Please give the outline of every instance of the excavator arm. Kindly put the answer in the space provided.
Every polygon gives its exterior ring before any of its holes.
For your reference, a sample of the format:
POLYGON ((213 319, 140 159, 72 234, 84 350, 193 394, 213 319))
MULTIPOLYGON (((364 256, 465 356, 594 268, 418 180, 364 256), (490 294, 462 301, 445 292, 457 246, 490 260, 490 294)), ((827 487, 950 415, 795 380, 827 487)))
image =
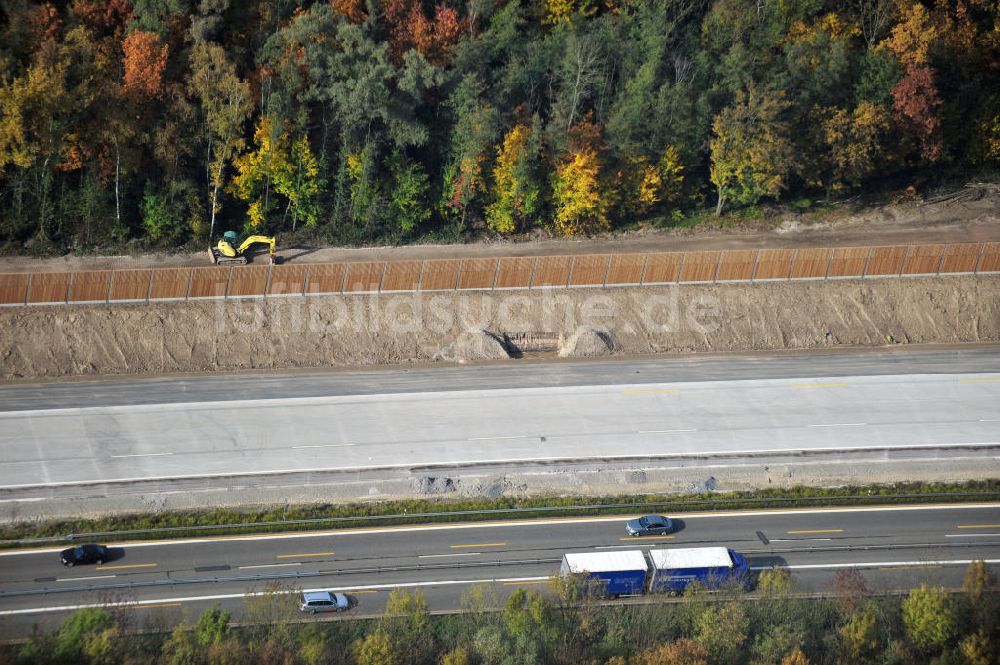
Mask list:
POLYGON ((251 246, 258 243, 267 244, 269 247, 269 254, 273 261, 276 251, 276 238, 259 235, 255 235, 247 237, 236 251, 236 254, 241 255, 251 246))

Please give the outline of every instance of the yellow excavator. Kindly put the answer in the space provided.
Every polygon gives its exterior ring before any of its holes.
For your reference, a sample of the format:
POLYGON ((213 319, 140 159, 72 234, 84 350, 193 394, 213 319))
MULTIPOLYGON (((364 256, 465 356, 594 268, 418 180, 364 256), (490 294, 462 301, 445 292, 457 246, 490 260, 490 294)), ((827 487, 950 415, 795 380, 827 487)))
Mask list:
POLYGON ((238 238, 237 233, 232 231, 226 231, 215 247, 209 247, 209 254, 213 264, 226 265, 238 264, 242 265, 248 263, 247 249, 256 244, 264 244, 269 246, 270 263, 279 263, 276 254, 276 238, 259 235, 250 236, 237 246, 238 238))

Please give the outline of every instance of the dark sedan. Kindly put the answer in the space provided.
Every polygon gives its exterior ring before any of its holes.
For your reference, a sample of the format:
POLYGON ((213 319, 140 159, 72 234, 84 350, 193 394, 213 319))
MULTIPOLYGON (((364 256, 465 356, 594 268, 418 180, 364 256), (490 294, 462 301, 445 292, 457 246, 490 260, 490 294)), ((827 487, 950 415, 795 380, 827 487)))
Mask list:
POLYGON ((78 564, 82 564, 95 563, 99 565, 104 563, 109 560, 109 556, 108 549, 104 546, 93 544, 84 544, 63 550, 60 555, 60 559, 63 565, 71 567, 78 564))
POLYGON ((626 526, 629 535, 634 536, 640 536, 663 535, 669 534, 673 529, 673 525, 670 519, 666 517, 657 515, 648 515, 636 519, 628 520, 626 526))

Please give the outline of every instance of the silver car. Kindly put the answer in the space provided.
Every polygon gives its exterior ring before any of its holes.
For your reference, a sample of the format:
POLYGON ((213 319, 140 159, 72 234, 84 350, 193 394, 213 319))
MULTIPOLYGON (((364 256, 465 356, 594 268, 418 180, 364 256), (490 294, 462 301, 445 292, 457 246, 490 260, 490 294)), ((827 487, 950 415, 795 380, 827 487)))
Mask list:
POLYGON ((344 611, 350 608, 350 600, 346 595, 338 593, 322 592, 307 592, 303 594, 303 601, 300 607, 301 611, 314 613, 325 612, 335 612, 344 611))

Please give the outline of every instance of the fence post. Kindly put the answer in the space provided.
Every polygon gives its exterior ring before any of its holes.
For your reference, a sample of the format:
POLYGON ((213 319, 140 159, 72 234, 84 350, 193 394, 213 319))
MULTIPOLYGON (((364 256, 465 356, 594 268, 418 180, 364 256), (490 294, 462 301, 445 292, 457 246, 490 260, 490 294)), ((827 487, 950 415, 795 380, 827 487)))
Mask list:
POLYGON ((382 290, 384 282, 384 278, 388 268, 389 261, 384 261, 383 266, 383 270, 381 275, 379 284, 378 289, 378 293, 380 294, 382 290))
POLYGON ((262 295, 263 298, 266 299, 271 283, 274 265, 269 263, 267 270, 265 278, 265 283, 262 295))
POLYGON ((948 249, 952 245, 948 244, 945 244, 942 249, 941 253, 941 257, 936 273, 936 275, 940 276, 941 271, 946 258, 948 249))
POLYGON ((70 271, 65 292, 65 303, 69 304, 70 300, 70 296, 72 288, 73 282, 73 278, 76 272, 70 271))
POLYGON ((977 259, 973 273, 973 274, 978 275, 978 274, 985 251, 986 241, 980 243, 979 253, 977 259))
POLYGON ((572 280, 573 270, 575 265, 575 261, 576 255, 573 255, 569 258, 571 259, 567 277, 566 288, 570 288, 572 280))
POLYGON ((754 263, 752 267, 752 271, 750 281, 752 284, 755 280, 756 276, 756 272, 759 264, 761 249, 757 249, 755 254, 754 263))
POLYGON ((193 274, 194 268, 189 268, 189 277, 188 281, 187 290, 185 294, 185 302, 189 299, 192 285, 193 281, 193 274))
POLYGON ((230 266, 229 272, 227 276, 226 284, 223 297, 226 302, 228 299, 228 295, 231 288, 231 283, 233 276, 233 271, 235 270, 235 266, 230 266))
MULTIPOLYGON (((683 252, 680 264, 678 268, 677 279, 676 277, 675 283, 679 284, 683 275, 683 271, 686 260, 687 251, 683 252)), ((648 260, 648 253, 647 258, 648 260)), ((644 271, 645 273, 645 266, 644 271)))
POLYGON ((907 244, 904 253, 901 264, 900 263, 899 277, 901 277, 906 266, 911 246, 910 244, 907 244))
POLYGON ((607 282, 608 277, 610 272, 610 266, 613 258, 613 254, 608 254, 608 259, 606 263, 606 267, 602 282, 602 287, 606 288, 607 282))
POLYGON ((646 269, 647 269, 649 253, 644 254, 644 259, 640 274, 639 285, 643 285, 645 280, 646 269))
POLYGON ((302 287, 302 296, 305 297, 309 279, 310 273, 310 266, 307 265, 304 272, 302 287))
POLYGON ((422 276, 425 264, 425 260, 421 260, 420 265, 418 271, 418 278, 416 287, 416 291, 422 291, 422 276))
POLYGON ((493 283, 491 290, 495 291, 499 275, 499 271, 501 259, 501 257, 497 257, 495 267, 493 283))
POLYGON ((868 267, 873 253, 875 248, 873 246, 869 246, 863 270, 861 277, 863 278, 866 276, 868 267))
POLYGON ((32 281, 33 273, 28 271, 28 275, 27 282, 24 297, 24 305, 27 306, 29 302, 31 288, 32 286, 32 281))
POLYGON ((155 269, 150 269, 148 277, 147 292, 145 300, 148 304, 151 297, 151 293, 153 281, 153 278, 155 273, 155 269))
POLYGON ((344 263, 342 271, 342 280, 340 288, 340 292, 342 295, 345 291, 349 274, 349 263, 344 263))
POLYGON ((713 279, 713 283, 717 283, 719 274, 721 269, 721 265, 725 254, 725 250, 721 250, 718 255, 717 260, 716 270, 713 279))
POLYGON ((824 276, 824 280, 828 280, 829 274, 830 269, 832 265, 832 261, 835 254, 835 248, 829 248, 829 257, 828 262, 824 276))
POLYGON ((528 288, 531 289, 533 288, 535 271, 539 258, 537 256, 533 258, 528 288))
POLYGON ((788 272, 786 277, 786 281, 790 281, 792 277, 793 270, 797 257, 798 248, 793 249, 793 254, 790 260, 789 265, 788 272))
POLYGON ((108 287, 106 295, 106 303, 110 303, 110 298, 113 292, 114 279, 116 273, 115 269, 110 271, 108 287))
POLYGON ((459 258, 459 264, 456 269, 456 275, 455 282, 453 290, 457 291, 459 287, 461 274, 462 264, 463 260, 459 258))

